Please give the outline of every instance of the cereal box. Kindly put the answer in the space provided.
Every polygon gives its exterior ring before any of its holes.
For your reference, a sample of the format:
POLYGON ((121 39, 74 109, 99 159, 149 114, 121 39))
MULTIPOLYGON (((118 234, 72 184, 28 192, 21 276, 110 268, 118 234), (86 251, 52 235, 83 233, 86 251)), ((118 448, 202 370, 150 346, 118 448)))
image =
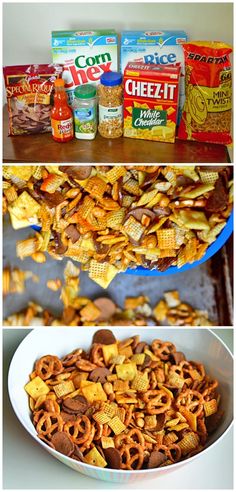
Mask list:
POLYGON ((68 94, 69 102, 73 101, 74 88, 81 84, 92 83, 97 85, 103 72, 112 70, 117 71, 117 35, 114 30, 81 31, 56 31, 52 32, 52 51, 53 61, 64 65, 63 77, 66 82, 66 89, 68 94))
POLYGON ((129 63, 125 69, 124 78, 124 136, 128 137, 174 143, 175 139, 179 87, 180 71, 180 67, 164 67, 160 65, 148 65, 136 63, 129 63))
POLYGON ((181 74, 179 96, 179 113, 178 120, 180 121, 181 114, 180 113, 184 103, 185 86, 184 81, 184 56, 181 44, 187 40, 187 34, 183 31, 160 31, 155 30, 151 31, 123 31, 121 34, 121 52, 120 54, 122 74, 128 62, 135 62, 149 64, 156 64, 166 66, 170 65, 181 66, 181 74))

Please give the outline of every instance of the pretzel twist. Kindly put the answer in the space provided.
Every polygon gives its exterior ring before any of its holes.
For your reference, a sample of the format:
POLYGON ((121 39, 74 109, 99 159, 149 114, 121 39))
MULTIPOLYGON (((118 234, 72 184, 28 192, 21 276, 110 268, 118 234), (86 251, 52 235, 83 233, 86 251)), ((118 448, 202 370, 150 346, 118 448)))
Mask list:
POLYGON ((63 370, 63 365, 61 361, 58 357, 50 355, 46 355, 37 360, 35 367, 35 370, 37 374, 41 379, 46 380, 52 377, 53 376, 60 374, 63 370))
POLYGON ((44 412, 40 418, 39 419, 36 427, 37 433, 42 435, 46 437, 50 440, 52 437, 53 433, 62 431, 63 427, 63 420, 59 413, 52 412, 44 412))
POLYGON ((168 393, 163 390, 148 390, 145 394, 144 396, 144 400, 147 404, 146 409, 147 407, 147 412, 152 415, 155 415, 163 413, 170 408, 171 404, 171 396, 167 394, 168 393))
POLYGON ((183 392, 180 393, 176 400, 176 405, 178 409, 182 406, 186 407, 186 409, 198 416, 200 415, 203 409, 203 407, 204 399, 202 394, 195 390, 188 389, 183 392))
POLYGON ((121 467, 122 469, 131 470, 138 470, 142 468, 144 457, 144 452, 143 447, 139 444, 134 443, 130 444, 125 444, 121 447, 120 451, 121 461, 121 467))
POLYGON ((79 445, 84 443, 89 439, 91 431, 91 423, 89 419, 86 415, 81 415, 83 416, 78 416, 76 420, 74 421, 69 421, 64 424, 64 431, 68 433, 74 443, 79 445))

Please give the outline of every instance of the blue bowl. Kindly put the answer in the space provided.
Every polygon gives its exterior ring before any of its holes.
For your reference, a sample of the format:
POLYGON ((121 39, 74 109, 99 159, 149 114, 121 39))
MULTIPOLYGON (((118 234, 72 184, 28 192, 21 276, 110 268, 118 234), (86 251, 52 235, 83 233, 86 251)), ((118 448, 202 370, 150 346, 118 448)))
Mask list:
MULTIPOLYGON (((162 272, 156 269, 150 270, 140 266, 136 268, 132 269, 127 269, 123 274, 137 275, 142 276, 163 276, 170 275, 182 272, 187 271, 200 265, 209 259, 223 247, 226 242, 229 238, 233 231, 233 210, 229 217, 225 226, 214 242, 209 246, 204 255, 201 259, 192 263, 187 263, 181 267, 173 266, 169 267, 166 271, 162 272)), ((34 224, 31 228, 39 232, 41 229, 41 227, 34 224)))

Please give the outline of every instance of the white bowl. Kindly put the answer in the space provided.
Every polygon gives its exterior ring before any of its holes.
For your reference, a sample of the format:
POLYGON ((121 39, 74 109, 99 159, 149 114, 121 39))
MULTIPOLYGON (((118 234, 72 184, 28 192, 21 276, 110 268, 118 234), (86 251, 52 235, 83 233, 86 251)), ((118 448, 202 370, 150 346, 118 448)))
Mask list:
POLYGON ((79 462, 61 454, 50 447, 38 438, 31 420, 27 394, 24 389, 36 360, 47 353, 61 357, 79 347, 87 350, 90 346, 93 334, 98 328, 47 327, 47 329, 37 328, 30 332, 18 347, 12 359, 9 371, 8 384, 10 399, 14 410, 19 420, 33 438, 46 450, 56 458, 76 471, 94 478, 111 482, 126 483, 136 480, 157 477, 183 466, 187 466, 190 461, 197 459, 202 459, 210 447, 216 445, 230 427, 233 417, 233 356, 225 345, 212 331, 207 329, 153 328, 111 328, 118 340, 128 337, 132 334, 139 334, 142 340, 149 342, 156 338, 170 341, 174 343, 179 351, 183 351, 188 360, 202 361, 210 375, 219 380, 219 389, 221 396, 221 407, 225 412, 221 423, 214 434, 210 436, 207 446, 202 452, 182 462, 156 469, 132 471, 103 469, 79 462))

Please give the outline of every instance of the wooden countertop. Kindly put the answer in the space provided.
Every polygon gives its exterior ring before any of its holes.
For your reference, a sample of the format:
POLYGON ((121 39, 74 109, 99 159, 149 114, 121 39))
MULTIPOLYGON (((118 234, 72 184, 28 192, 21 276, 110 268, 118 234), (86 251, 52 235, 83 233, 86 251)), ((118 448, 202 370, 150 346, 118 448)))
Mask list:
POLYGON ((131 163, 135 162, 140 163, 225 163, 230 162, 227 147, 220 145, 177 140, 175 144, 161 143, 157 142, 120 137, 121 138, 111 140, 103 138, 98 134, 94 140, 80 140, 76 139, 64 144, 54 142, 50 133, 43 134, 8 137, 8 118, 7 109, 5 105, 3 113, 3 162, 16 163, 26 163, 30 162, 43 163, 55 162, 56 163, 131 163))

